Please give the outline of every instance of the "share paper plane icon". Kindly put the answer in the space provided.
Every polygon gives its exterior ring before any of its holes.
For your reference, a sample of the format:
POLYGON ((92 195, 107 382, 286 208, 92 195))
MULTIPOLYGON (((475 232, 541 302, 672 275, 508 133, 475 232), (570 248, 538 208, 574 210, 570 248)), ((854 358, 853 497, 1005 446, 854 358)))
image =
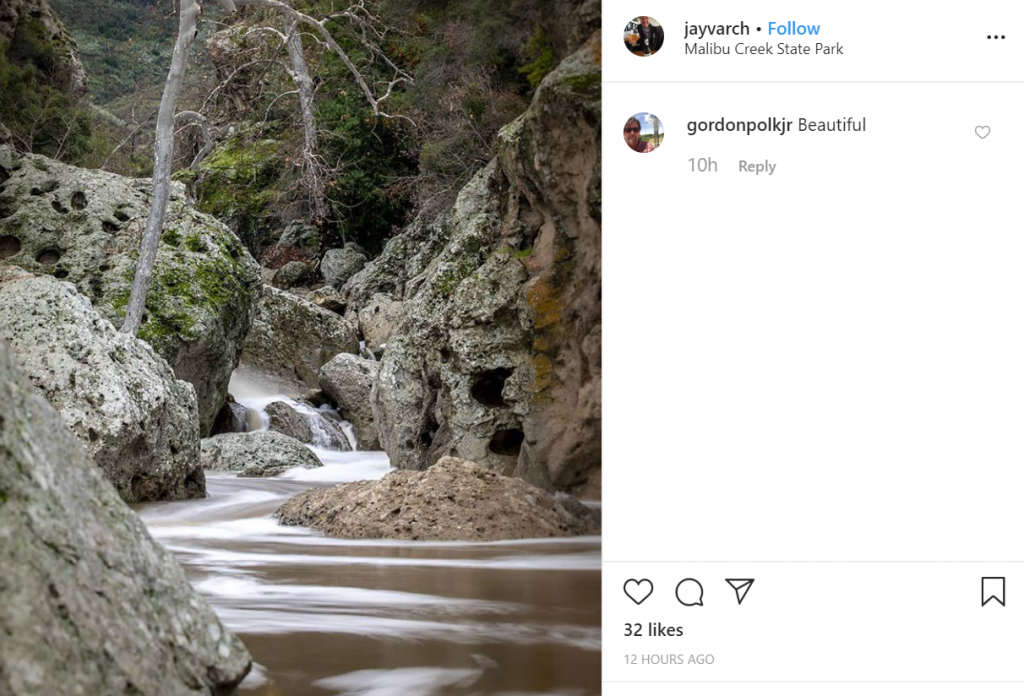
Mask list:
POLYGON ((749 591, 755 579, 726 579, 726 581, 734 590, 736 594, 738 604, 742 604, 745 597, 749 591))

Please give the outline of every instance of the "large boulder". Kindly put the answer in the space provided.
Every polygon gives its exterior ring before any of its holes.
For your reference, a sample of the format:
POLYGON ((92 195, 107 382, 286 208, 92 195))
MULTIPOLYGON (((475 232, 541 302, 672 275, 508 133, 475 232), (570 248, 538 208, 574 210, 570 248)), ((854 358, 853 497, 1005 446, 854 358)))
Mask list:
POLYGON ((342 354, 337 356, 321 368, 319 379, 320 387, 341 411, 343 416, 352 423, 356 433, 357 446, 361 450, 380 450, 380 445, 371 402, 371 392, 378 373, 378 363, 352 354, 342 354))
POLYGON ((120 332, 92 308, 88 300, 76 292, 74 286, 47 276, 34 276, 18 268, 0 265, 0 337, 7 340, 27 374, 46 399, 57 408, 66 426, 75 434, 126 502, 205 497, 205 477, 199 465, 199 427, 195 395, 191 384, 177 380, 165 361, 147 344, 120 332))
POLYGON ((326 282, 333 286, 340 286, 357 273, 365 266, 367 259, 365 251, 354 243, 350 242, 340 249, 330 249, 325 253, 321 263, 321 271, 326 282))
POLYGON ((301 412, 284 401, 276 401, 269 404, 265 410, 268 420, 269 429, 289 436, 305 444, 341 451, 351 451, 352 447, 340 426, 316 409, 306 408, 301 412))
MULTIPOLYGON (((103 316, 117 326, 123 322, 153 187, 149 179, 131 179, 96 170, 82 169, 37 156, 24 156, 0 147, 0 168, 9 172, 0 201, 0 258, 37 274, 48 274, 75 284, 103 316)), ((169 363, 178 378, 192 383, 198 397, 201 433, 207 433, 226 397, 228 380, 237 363, 252 317, 252 309, 259 287, 259 268, 232 232, 220 222, 191 208, 182 185, 174 184, 154 269, 154 284, 147 301, 145 319, 138 335, 169 363)))
POLYGON ((397 539, 427 541, 490 541, 510 539, 563 537, 600 534, 599 518, 584 505, 569 497, 556 497, 517 478, 506 477, 468 461, 447 456, 425 472, 395 471, 378 480, 344 484, 330 488, 309 490, 286 502, 276 513, 281 524, 307 526, 333 537, 352 539, 397 539))
POLYGON ((313 452, 296 439, 274 431, 253 431, 255 432, 218 435, 201 441, 201 461, 204 469, 219 471, 231 471, 248 476, 272 476, 292 468, 321 468, 322 463, 313 452))
POLYGON ((600 458, 600 35, 596 34, 544 79, 526 113, 500 131, 498 156, 463 188, 453 208, 432 221, 418 220, 389 243, 382 254, 343 287, 346 316, 361 317, 379 294, 401 304, 401 315, 388 336, 372 398, 379 438, 394 467, 422 470, 447 455, 457 455, 505 473, 514 473, 544 488, 596 495, 600 458))
POLYGON ((317 388, 320 368, 339 353, 358 353, 359 343, 354 326, 342 317, 305 300, 265 285, 242 356, 242 363, 272 376, 317 388))
POLYGON ((21 372, 7 346, 0 340, 0 621, 0 694, 135 694, 139 696, 189 696, 230 693, 247 673, 252 662, 243 644, 219 620, 202 597, 195 592, 171 554, 152 539, 143 524, 94 465, 80 441, 69 432, 60 416, 21 372))

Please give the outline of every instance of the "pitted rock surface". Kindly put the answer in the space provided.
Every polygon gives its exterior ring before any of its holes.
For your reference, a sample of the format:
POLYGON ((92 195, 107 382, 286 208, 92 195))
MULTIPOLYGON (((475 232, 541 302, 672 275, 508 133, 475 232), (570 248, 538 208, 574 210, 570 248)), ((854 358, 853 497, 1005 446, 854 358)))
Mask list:
POLYGON ((135 694, 139 696, 192 696, 230 693, 249 671, 251 659, 243 644, 219 620, 203 598, 194 591, 172 555, 152 539, 141 520, 126 505, 91 460, 81 442, 69 432, 61 417, 22 372, 6 343, 0 339, 0 627, 0 693, 16 695, 97 694, 135 694))
POLYGON ((166 362, 144 342, 121 333, 90 306, 89 300, 77 293, 73 285, 45 276, 35 276, 15 267, 0 265, 0 336, 7 341, 29 378, 59 413, 67 427, 78 438, 126 502, 205 497, 205 479, 199 464, 199 425, 195 394, 191 384, 177 380, 166 362))

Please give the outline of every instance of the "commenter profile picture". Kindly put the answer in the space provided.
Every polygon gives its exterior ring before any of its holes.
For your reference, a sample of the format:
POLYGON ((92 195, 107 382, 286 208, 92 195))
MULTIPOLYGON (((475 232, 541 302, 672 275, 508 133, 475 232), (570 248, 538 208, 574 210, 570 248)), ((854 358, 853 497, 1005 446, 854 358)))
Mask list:
POLYGON ((664 125, 656 115, 650 113, 643 112, 632 115, 625 123, 623 133, 625 142, 630 149, 640 153, 652 152, 661 146, 664 136, 664 125))
POLYGON ((650 57, 657 53, 661 48, 664 42, 664 30, 658 21, 648 16, 639 16, 627 23, 624 33, 624 42, 627 49, 634 55, 641 57, 650 57))

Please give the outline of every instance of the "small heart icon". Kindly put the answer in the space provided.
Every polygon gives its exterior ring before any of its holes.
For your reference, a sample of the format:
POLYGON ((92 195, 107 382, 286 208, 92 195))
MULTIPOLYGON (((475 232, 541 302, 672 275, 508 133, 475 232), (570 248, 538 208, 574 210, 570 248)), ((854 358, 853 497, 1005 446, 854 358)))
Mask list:
POLYGON ((976 134, 979 138, 984 139, 990 134, 990 127, 986 126, 978 126, 975 130, 976 134))
POLYGON ((642 604, 653 592, 653 583, 647 579, 638 580, 634 579, 628 579, 624 585, 624 592, 638 605, 642 604))

